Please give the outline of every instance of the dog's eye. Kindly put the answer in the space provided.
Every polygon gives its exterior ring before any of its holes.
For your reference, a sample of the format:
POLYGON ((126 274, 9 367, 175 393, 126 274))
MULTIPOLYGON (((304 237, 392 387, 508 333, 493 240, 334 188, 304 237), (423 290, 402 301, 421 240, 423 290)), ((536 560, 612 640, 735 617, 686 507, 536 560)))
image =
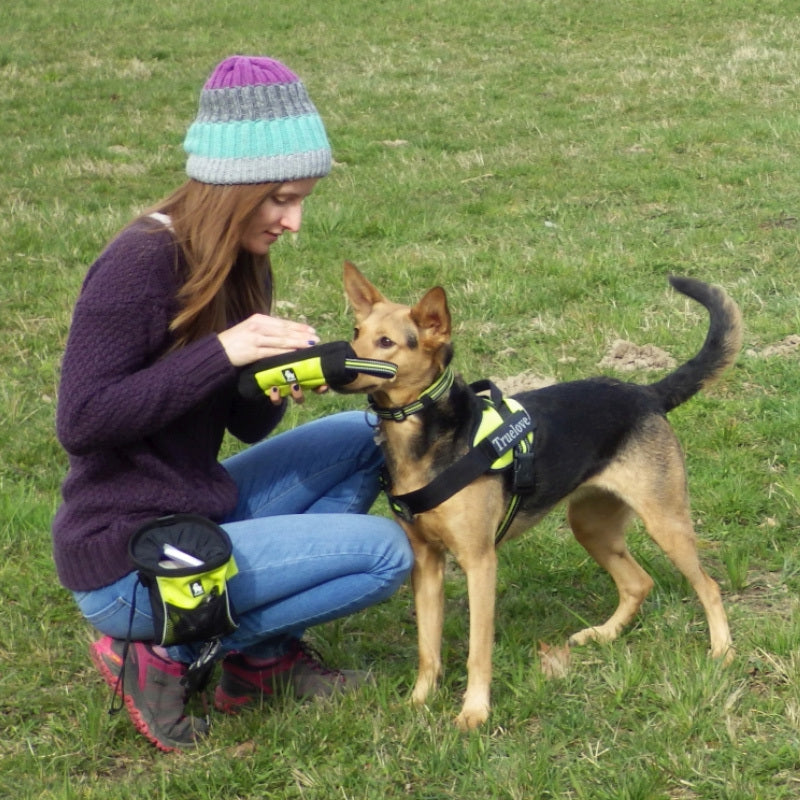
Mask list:
POLYGON ((395 343, 388 337, 384 336, 379 339, 378 346, 383 349, 388 349, 394 346, 395 343))
POLYGON ((354 340, 358 339, 359 335, 359 328, 355 327, 353 330, 353 338, 354 340))

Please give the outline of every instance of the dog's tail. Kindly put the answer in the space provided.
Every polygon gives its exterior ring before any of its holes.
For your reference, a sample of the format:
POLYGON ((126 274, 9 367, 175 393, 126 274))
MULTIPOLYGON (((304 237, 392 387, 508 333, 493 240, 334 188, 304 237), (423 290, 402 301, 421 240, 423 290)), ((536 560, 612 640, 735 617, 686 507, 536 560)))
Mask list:
POLYGON ((664 411, 670 411, 716 380, 723 372, 733 364, 742 345, 743 327, 741 312, 736 304, 723 289, 691 278, 670 276, 669 280, 673 288, 700 303, 708 310, 710 318, 709 330, 703 345, 696 355, 663 379, 651 386, 661 399, 664 411))

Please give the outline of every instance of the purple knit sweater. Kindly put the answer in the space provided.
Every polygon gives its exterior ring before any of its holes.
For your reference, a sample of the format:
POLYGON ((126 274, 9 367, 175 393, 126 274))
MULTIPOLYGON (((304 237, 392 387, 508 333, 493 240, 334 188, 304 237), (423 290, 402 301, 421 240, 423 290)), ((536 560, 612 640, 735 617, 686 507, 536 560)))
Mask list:
POLYGON ((53 522, 54 554, 59 579, 70 590, 91 590, 112 583, 134 569, 126 552, 131 533, 145 521, 168 513, 193 512, 218 521, 234 509, 238 497, 235 485, 217 459, 225 429, 248 444, 263 438, 280 420, 283 410, 267 400, 245 401, 235 393, 236 372, 214 333, 178 350, 168 352, 172 341, 168 326, 177 309, 176 300, 183 264, 170 231, 149 218, 134 224, 113 240, 89 270, 74 312, 62 366, 57 416, 57 437, 69 455, 69 471, 62 487, 63 501, 53 522))

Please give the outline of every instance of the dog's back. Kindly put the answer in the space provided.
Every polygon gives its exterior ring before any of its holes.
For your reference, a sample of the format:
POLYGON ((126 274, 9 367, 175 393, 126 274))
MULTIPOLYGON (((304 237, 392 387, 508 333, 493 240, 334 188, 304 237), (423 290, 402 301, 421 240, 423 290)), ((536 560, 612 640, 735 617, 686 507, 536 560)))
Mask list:
POLYGON ((534 445, 534 491, 523 498, 523 511, 542 512, 552 507, 589 479, 603 470, 625 446, 626 442, 640 430, 649 417, 664 416, 658 398, 651 388, 605 378, 595 378, 553 385, 514 396, 529 412, 536 426, 534 445))
POLYGON ((705 306, 710 316, 709 329, 702 347, 694 357, 654 384, 640 385, 602 377, 558 384, 515 395, 531 415, 537 426, 534 464, 535 490, 523 503, 523 511, 535 513, 549 509, 590 478, 602 472, 634 438, 646 436, 651 439, 653 430, 663 430, 662 435, 672 437, 672 432, 664 422, 663 426, 656 421, 718 378, 735 360, 742 343, 742 319, 738 307, 721 288, 690 279, 673 277, 670 281, 674 288, 705 306))

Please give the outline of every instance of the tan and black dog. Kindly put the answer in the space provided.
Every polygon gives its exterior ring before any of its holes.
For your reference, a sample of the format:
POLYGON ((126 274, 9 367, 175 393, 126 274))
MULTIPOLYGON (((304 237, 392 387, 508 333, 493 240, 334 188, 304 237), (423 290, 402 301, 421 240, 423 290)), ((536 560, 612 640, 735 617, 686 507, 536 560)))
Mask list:
MULTIPOLYGON (((707 308, 711 325, 699 353, 655 384, 642 386, 602 377, 559 384, 515 395, 536 425, 533 465, 533 490, 521 496, 520 508, 508 532, 508 539, 532 526, 561 501, 566 501, 569 524, 577 540, 615 580, 620 604, 607 622, 572 634, 570 644, 613 640, 636 614, 654 583, 626 549, 625 530, 634 513, 695 590, 708 618, 712 656, 728 661, 734 652, 718 585, 700 566, 690 514, 683 451, 664 415, 713 381, 733 363, 741 346, 742 324, 739 309, 723 290, 689 278, 670 278, 673 287, 707 308)), ((448 369, 452 354, 451 319, 443 288, 433 288, 413 307, 390 302, 350 263, 344 264, 344 288, 355 313, 356 325, 352 346, 358 357, 395 362, 398 374, 390 380, 362 375, 342 391, 369 393, 373 407, 381 414, 379 437, 386 457, 391 494, 404 495, 425 486, 470 448, 480 404, 477 394, 458 376, 434 402, 418 402, 448 369)), ((423 704, 440 676, 444 597, 445 553, 450 550, 467 576, 470 618, 468 680, 462 709, 456 721, 463 730, 481 725, 489 715, 496 576, 495 534, 509 502, 510 483, 506 475, 493 473, 481 476, 437 506, 401 522, 413 546, 415 561, 412 577, 419 637, 419 672, 411 699, 423 704)))

